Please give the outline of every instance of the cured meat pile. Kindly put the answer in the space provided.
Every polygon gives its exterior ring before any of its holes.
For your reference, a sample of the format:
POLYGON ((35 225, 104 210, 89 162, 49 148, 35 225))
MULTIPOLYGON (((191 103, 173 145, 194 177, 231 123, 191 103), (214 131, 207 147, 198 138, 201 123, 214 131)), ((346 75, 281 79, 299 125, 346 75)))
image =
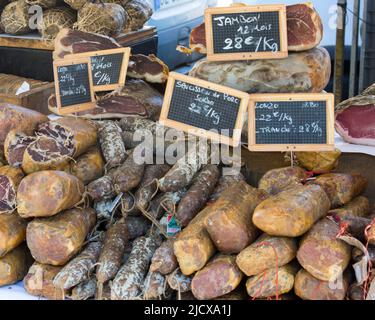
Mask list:
MULTIPOLYGON (((146 56, 141 54, 133 54, 130 58, 127 74, 128 78, 125 86, 107 94, 97 97, 97 102, 95 108, 90 110, 77 113, 75 116, 91 119, 102 119, 121 118, 130 115, 158 120, 162 106, 163 96, 149 84, 163 84, 168 80, 169 68, 159 59, 153 55, 146 56)), ((55 40, 55 50, 53 54, 54 59, 59 59, 63 58, 68 54, 73 54, 121 47, 114 39, 105 36, 67 29, 64 29, 60 31, 55 40)), ((53 111, 56 107, 56 103, 55 94, 49 98, 49 108, 53 111)))
MULTIPOLYGON (((335 171, 341 152, 297 152, 294 166, 272 169, 264 174, 254 186, 247 182, 249 168, 242 168, 240 158, 213 164, 209 159, 217 159, 215 145, 189 138, 181 131, 178 140, 166 133, 160 136, 163 127, 157 122, 163 97, 147 83, 164 83, 169 72, 157 57, 133 55, 126 86, 101 96, 98 100, 96 109, 74 116, 67 116, 52 121, 40 114, 9 104, 0 105, 0 142, 4 150, 4 159, 0 168, 0 269, 8 271, 0 275, 0 287, 23 280, 27 293, 51 299, 97 300, 224 299, 248 300, 253 299, 356 300, 373 299, 375 250, 375 212, 371 212, 374 205, 364 195, 368 182, 361 174, 335 171), (169 154, 168 149, 177 150, 177 145, 187 147, 186 152, 169 154), (140 134, 148 137, 147 143, 139 138, 140 134)), ((293 91, 318 91, 324 89, 328 56, 323 49, 313 48, 274 63, 286 69, 305 70, 293 91), (321 79, 313 75, 317 68, 321 79)), ((315 46, 319 35, 311 31, 312 26, 319 30, 319 17, 308 5, 288 7, 288 27, 293 46, 302 50, 315 46), (304 29, 299 20, 305 20, 309 38, 302 38, 291 30, 304 29)), ((116 41, 107 37, 76 31, 62 30, 56 39, 55 58, 68 54, 117 47, 116 41)), ((285 93, 293 88, 281 83, 288 77, 271 78, 255 87, 251 75, 242 89, 285 93)), ((204 62, 197 65, 193 72, 210 74, 204 62)), ((236 63, 221 63, 237 71, 236 63)), ((55 106, 54 97, 50 97, 50 106, 55 106)), ((225 81, 235 83, 229 76, 225 81)), ((365 94, 371 95, 371 87, 365 94)))
MULTIPOLYGON (((7 266, 8 274, 1 277, 0 285, 7 285, 23 279, 27 293, 52 299, 103 299, 107 300, 158 299, 295 299, 318 300, 365 299, 374 275, 370 273, 356 279, 352 265, 357 262, 368 264, 367 256, 373 260, 375 243, 374 218, 369 200, 362 195, 367 185, 366 179, 360 175, 334 172, 340 152, 297 153, 299 166, 273 169, 265 174, 256 187, 248 184, 244 175, 232 168, 232 175, 225 175, 229 165, 206 164, 212 146, 197 144, 191 140, 187 153, 166 164, 144 164, 137 161, 138 146, 132 138, 136 130, 156 134, 160 124, 146 117, 125 116, 118 120, 90 120, 68 117, 52 121, 42 121, 26 134, 23 126, 9 125, 4 133, 8 164, 0 168, 0 265, 7 266), (338 278, 342 286, 331 286, 338 278), (312 175, 309 170, 326 173, 312 175)), ((7 104, 2 113, 24 110, 7 104)), ((36 114, 26 114, 25 121, 36 119, 36 114)))
POLYGON ((336 106, 335 119, 335 126, 336 130, 346 142, 356 144, 362 145, 375 146, 375 94, 374 85, 364 91, 362 94, 342 102, 336 106))
MULTIPOLYGON (((318 47, 323 37, 323 29, 320 16, 310 4, 299 4, 287 6, 287 22, 289 55, 287 59, 254 60, 250 61, 227 61, 218 62, 203 60, 198 62, 190 72, 191 76, 251 93, 288 93, 321 92, 328 84, 331 73, 331 59, 326 49, 318 47)), ((192 30, 190 37, 190 49, 184 48, 177 49, 188 54, 194 51, 206 54, 205 26, 203 24, 192 30)))
POLYGON ((154 13, 147 1, 137 0, 113 1, 98 3, 82 0, 66 0, 62 1, 52 0, 14 0, 16 1, 0 0, 0 23, 1 29, 7 33, 17 35, 30 33, 29 18, 33 5, 40 6, 43 10, 43 14, 38 21, 37 28, 41 36, 46 39, 54 39, 60 30, 67 28, 88 32, 111 36, 115 36, 128 33, 141 29, 154 13))

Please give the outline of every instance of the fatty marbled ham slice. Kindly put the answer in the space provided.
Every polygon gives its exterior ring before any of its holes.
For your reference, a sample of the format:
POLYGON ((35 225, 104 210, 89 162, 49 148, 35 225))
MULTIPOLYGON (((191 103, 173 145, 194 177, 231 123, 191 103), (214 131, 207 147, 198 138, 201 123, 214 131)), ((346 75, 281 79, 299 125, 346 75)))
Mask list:
MULTIPOLYGON (((80 112, 76 114, 79 117, 91 119, 102 119, 121 118, 129 116, 135 116, 157 120, 160 114, 163 101, 162 95, 145 82, 141 80, 133 79, 135 80, 128 80, 125 86, 114 91, 106 95, 101 97, 97 103, 95 108, 90 110, 80 112)), ((56 100, 54 95, 49 98, 49 106, 52 111, 56 105, 56 100)))
MULTIPOLYGON (((55 49, 53 53, 54 59, 61 59, 68 54, 74 54, 95 51, 120 48, 121 46, 112 38, 102 35, 67 29, 65 28, 58 33, 55 40, 55 49)), ((168 67, 159 59, 152 55, 147 56, 138 54, 135 54, 130 57, 127 75, 131 77, 145 80, 152 83, 163 83, 167 80, 169 71, 168 67)))
POLYGON ((205 80, 222 85, 250 93, 289 93, 293 92, 298 93, 319 93, 325 88, 329 81, 331 73, 331 60, 327 50, 319 47, 308 51, 290 54, 288 58, 284 59, 220 62, 216 62, 204 60, 198 61, 190 72, 190 76, 205 80))
MULTIPOLYGON (((298 4, 287 6, 286 10, 287 16, 288 51, 303 51, 311 49, 319 45, 323 36, 323 27, 321 19, 316 10, 309 4, 298 4)), ((177 50, 189 55, 193 52, 197 52, 203 54, 207 54, 206 42, 205 25, 204 23, 192 29, 190 36, 190 48, 178 47, 177 50)))
MULTIPOLYGON (((361 145, 375 146, 375 95, 360 95, 342 102, 336 108, 336 113, 335 126, 336 130, 345 142, 361 145)), ((364 93, 371 93, 370 88, 366 89, 364 93)))

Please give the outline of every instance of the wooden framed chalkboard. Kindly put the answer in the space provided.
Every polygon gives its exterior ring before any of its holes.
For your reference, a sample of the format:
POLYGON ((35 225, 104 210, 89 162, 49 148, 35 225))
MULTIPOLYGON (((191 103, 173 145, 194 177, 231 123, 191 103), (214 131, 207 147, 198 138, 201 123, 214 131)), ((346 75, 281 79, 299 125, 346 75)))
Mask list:
POLYGON ((215 141, 233 146, 238 146, 240 142, 241 132, 249 100, 249 95, 243 92, 184 75, 172 72, 169 76, 162 109, 159 121, 163 125, 177 129, 215 141))
POLYGON ((286 10, 286 5, 258 5, 256 6, 235 6, 223 8, 208 8, 205 12, 206 43, 207 49, 207 59, 211 61, 247 60, 262 59, 278 59, 288 57, 286 10))
POLYGON ((59 114, 64 114, 77 112, 95 108, 95 98, 93 88, 91 69, 91 63, 89 58, 76 58, 74 59, 55 60, 53 64, 54 70, 57 112, 59 114))
POLYGON ((113 90, 125 84, 126 76, 131 50, 131 48, 126 47, 124 48, 120 48, 75 54, 66 55, 66 57, 71 59, 85 57, 89 57, 91 61, 93 87, 95 92, 113 90))
POLYGON ((250 99, 248 117, 249 142, 248 143, 250 151, 329 151, 334 149, 334 98, 333 94, 324 93, 320 94, 309 93, 311 94, 258 94, 250 95, 250 99))

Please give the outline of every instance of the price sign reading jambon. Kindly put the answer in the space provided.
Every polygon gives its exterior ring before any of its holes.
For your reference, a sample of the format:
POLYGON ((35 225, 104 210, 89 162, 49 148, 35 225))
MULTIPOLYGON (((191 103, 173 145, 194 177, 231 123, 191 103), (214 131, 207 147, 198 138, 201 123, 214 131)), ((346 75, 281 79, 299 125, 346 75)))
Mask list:
POLYGON ((245 60, 283 58, 288 56, 286 13, 286 5, 260 5, 258 6, 237 6, 226 8, 208 8, 205 12, 205 18, 207 49, 207 60, 216 61, 245 60))
POLYGON ((249 151, 329 151, 334 149, 334 98, 332 94, 257 94, 250 95, 249 114, 248 124, 249 126, 249 151))
POLYGON ((243 92, 184 75, 171 72, 169 77, 160 118, 159 122, 163 125, 226 144, 234 146, 238 146, 240 142, 241 132, 242 127, 249 100, 249 95, 243 92))

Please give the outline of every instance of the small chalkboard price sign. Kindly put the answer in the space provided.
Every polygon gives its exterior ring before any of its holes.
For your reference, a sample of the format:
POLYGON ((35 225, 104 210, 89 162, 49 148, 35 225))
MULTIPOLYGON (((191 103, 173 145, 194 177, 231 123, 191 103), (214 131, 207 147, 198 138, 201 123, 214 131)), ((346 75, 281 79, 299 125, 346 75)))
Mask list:
POLYGON ((122 48, 88 52, 84 53, 67 55, 68 58, 74 58, 89 57, 91 61, 93 87, 95 92, 113 90, 125 84, 126 75, 128 66, 131 48, 122 48))
POLYGON ((76 58, 74 59, 55 60, 53 64, 54 68, 54 74, 57 108, 56 112, 61 115, 71 113, 87 110, 95 108, 95 98, 92 84, 91 67, 90 58, 76 58))
POLYGON ((330 151, 334 149, 334 96, 331 94, 312 94, 258 94, 250 95, 250 99, 248 116, 249 136, 249 151, 330 151))
POLYGON ((257 6, 236 6, 221 8, 208 8, 205 12, 205 21, 207 49, 207 59, 211 61, 247 60, 264 59, 278 59, 288 57, 286 10, 286 5, 259 5, 257 6))
POLYGON ((169 76, 162 110, 159 122, 166 126, 180 130, 221 143, 233 146, 239 146, 241 135, 241 131, 249 101, 249 95, 243 92, 184 75, 172 72, 169 76))

